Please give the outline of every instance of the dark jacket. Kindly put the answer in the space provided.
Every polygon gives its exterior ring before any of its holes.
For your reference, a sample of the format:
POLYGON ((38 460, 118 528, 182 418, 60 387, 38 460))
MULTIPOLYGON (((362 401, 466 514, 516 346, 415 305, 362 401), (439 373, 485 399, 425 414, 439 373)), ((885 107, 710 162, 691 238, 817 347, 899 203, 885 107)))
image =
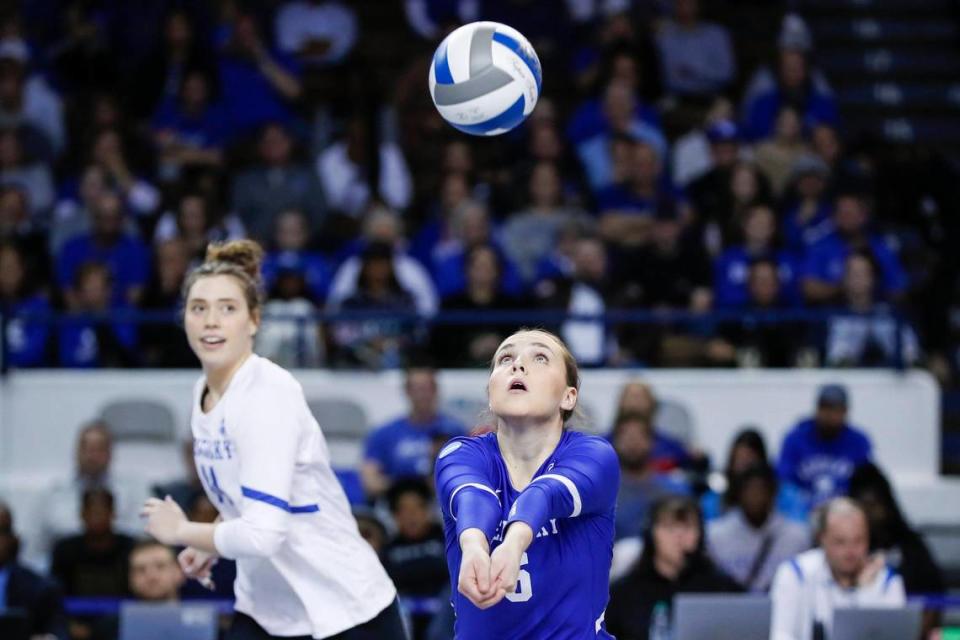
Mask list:
POLYGON ((7 608, 20 609, 26 612, 28 619, 28 627, 32 635, 51 634, 63 640, 68 638, 61 591, 55 583, 14 562, 10 569, 10 573, 7 585, 6 600, 7 608))

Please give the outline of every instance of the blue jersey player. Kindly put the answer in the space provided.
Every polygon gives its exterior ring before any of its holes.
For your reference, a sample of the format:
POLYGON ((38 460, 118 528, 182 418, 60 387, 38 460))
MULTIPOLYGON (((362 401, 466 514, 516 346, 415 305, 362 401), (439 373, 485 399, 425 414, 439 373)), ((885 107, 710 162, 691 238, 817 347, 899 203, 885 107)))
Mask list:
POLYGON ((507 338, 496 351, 488 384, 489 405, 497 421, 496 432, 473 438, 454 438, 438 453, 436 484, 443 512, 448 566, 452 579, 456 639, 581 640, 612 637, 604 626, 614 534, 614 510, 620 472, 615 452, 606 440, 563 428, 577 404, 579 377, 575 360, 558 337, 541 330, 523 330, 507 338))

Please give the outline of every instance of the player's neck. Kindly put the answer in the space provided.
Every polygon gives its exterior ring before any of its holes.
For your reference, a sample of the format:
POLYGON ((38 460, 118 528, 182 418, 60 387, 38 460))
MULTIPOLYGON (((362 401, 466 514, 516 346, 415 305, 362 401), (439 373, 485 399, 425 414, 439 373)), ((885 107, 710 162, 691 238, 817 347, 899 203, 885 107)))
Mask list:
POLYGON ((216 405, 227 389, 234 375, 248 359, 252 354, 252 352, 248 352, 233 363, 220 368, 204 368, 204 373, 206 380, 206 385, 208 390, 209 402, 211 408, 216 405))
POLYGON ((554 421, 532 425, 513 425, 501 421, 497 431, 497 440, 514 488, 521 492, 531 481, 534 474, 555 449, 563 433, 562 427, 554 421))

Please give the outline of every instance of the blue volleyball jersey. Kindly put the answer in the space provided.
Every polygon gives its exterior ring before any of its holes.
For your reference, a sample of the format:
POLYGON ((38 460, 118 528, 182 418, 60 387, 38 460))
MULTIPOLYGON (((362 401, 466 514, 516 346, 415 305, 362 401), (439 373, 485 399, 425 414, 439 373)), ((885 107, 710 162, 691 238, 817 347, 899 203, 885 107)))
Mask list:
POLYGON ((444 520, 447 561, 452 583, 452 603, 456 613, 455 636, 458 640, 490 639, 559 640, 611 639, 604 625, 604 612, 607 604, 614 535, 614 511, 620 473, 617 457, 611 445, 605 439, 565 430, 557 446, 522 492, 513 488, 495 434, 452 439, 439 453, 436 469, 436 484, 444 520), (535 537, 523 557, 516 591, 494 606, 481 611, 457 590, 461 556, 458 536, 469 527, 483 530, 493 551, 502 540, 506 526, 518 520, 530 525, 535 537))

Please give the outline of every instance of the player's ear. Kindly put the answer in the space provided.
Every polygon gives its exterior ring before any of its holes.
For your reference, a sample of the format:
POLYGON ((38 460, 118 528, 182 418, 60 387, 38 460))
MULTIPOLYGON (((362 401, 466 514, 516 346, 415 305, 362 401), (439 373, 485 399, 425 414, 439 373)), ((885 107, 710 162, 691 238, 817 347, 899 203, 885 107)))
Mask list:
POLYGON ((567 387, 562 398, 561 399, 560 408, 565 411, 571 411, 576 407, 578 395, 577 389, 574 387, 567 387))

